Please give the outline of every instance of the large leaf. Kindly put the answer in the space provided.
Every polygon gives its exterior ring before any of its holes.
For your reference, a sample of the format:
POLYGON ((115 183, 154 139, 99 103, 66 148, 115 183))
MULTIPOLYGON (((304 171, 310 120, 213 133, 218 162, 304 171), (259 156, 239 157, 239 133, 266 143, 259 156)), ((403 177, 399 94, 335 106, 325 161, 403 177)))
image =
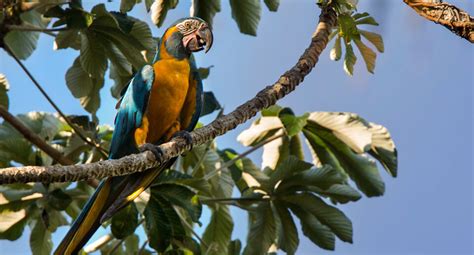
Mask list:
POLYGON ((244 250, 243 254, 247 255, 252 254, 266 254, 268 250, 275 240, 277 235, 276 230, 276 224, 272 209, 268 203, 261 203, 255 211, 256 212, 251 213, 250 222, 250 229, 247 238, 247 245, 244 250))
POLYGON ((353 76, 354 66, 357 60, 356 54, 355 56, 352 45, 349 43, 350 44, 345 44, 346 46, 346 52, 344 62, 344 69, 348 75, 353 76))
POLYGON ((322 189, 326 189, 334 184, 343 183, 344 180, 338 172, 334 170, 330 165, 326 165, 320 168, 313 168, 308 170, 295 173, 291 176, 282 180, 277 189, 278 192, 284 192, 284 190, 295 186, 314 186, 318 187, 322 189))
POLYGON ((232 11, 232 17, 236 22, 239 28, 240 32, 246 34, 256 36, 257 32, 257 28, 260 20, 261 10, 261 5, 260 0, 230 0, 230 4, 232 11))
POLYGON ((104 48, 100 38, 93 33, 85 32, 87 33, 81 33, 81 50, 80 59, 81 65, 84 71, 92 76, 92 77, 97 78, 103 77, 106 69, 107 69, 107 61, 106 57, 104 53, 104 48))
POLYGON ((333 232, 327 227, 320 223, 316 217, 312 214, 310 212, 306 211, 300 207, 294 205, 290 205, 291 210, 300 220, 301 225, 304 235, 308 237, 311 241, 320 247, 327 250, 334 250, 335 246, 335 237, 333 232))
POLYGON ((279 164, 278 165, 276 169, 272 172, 271 171, 269 182, 268 180, 268 185, 272 188, 279 182, 289 176, 294 174, 308 169, 312 167, 313 165, 309 163, 302 161, 297 158, 293 156, 290 156, 279 164))
POLYGON ((65 49, 70 47, 71 48, 78 50, 81 48, 81 36, 79 35, 79 31, 76 29, 72 29, 70 30, 60 31, 55 38, 54 42, 53 47, 54 50, 65 49))
POLYGON ((112 233, 115 237, 119 239, 123 239, 132 234, 133 234, 138 225, 138 211, 134 203, 131 203, 125 207, 121 209, 112 217, 111 224, 111 229, 112 233))
POLYGON ((282 128, 283 124, 280 119, 281 118, 275 117, 262 117, 254 122, 249 129, 242 131, 236 139, 245 146, 250 146, 254 145, 263 140, 273 135, 276 130, 282 128))
MULTIPOLYGON (((39 37, 40 32, 20 31, 12 31, 7 33, 4 39, 5 44, 9 47, 16 57, 24 60, 28 58, 33 52, 36 48, 39 37)), ((44 28, 46 24, 42 20, 41 16, 37 11, 32 10, 32 11, 25 12, 20 15, 22 21, 22 25, 35 27, 44 28)))
POLYGON ((218 12, 220 12, 221 8, 221 0, 192 0, 192 5, 190 11, 190 16, 193 16, 198 17, 204 20, 209 23, 212 27, 214 15, 218 12))
POLYGON ((37 220, 31 232, 30 239, 30 247, 33 255, 47 255, 51 254, 51 253, 53 246, 51 235, 51 232, 47 229, 46 228, 42 220, 37 220))
POLYGON ((7 110, 9 106, 9 100, 7 92, 8 92, 10 86, 8 81, 5 75, 0 73, 0 105, 5 107, 7 110))
POLYGON ((309 121, 330 130, 336 137, 347 145, 353 150, 358 153, 362 153, 367 151, 370 146, 372 139, 372 135, 368 128, 361 120, 357 115, 351 113, 333 112, 314 112, 309 115, 308 120, 309 121))
POLYGON ((210 222, 206 228, 203 235, 203 240, 209 247, 206 254, 223 254, 227 253, 228 249, 228 245, 231 239, 231 235, 233 230, 234 225, 228 206, 224 205, 219 205, 217 208, 212 210, 212 214, 210 222))
POLYGON ((83 68, 78 57, 74 62, 72 67, 70 67, 66 73, 66 83, 73 96, 80 99, 81 104, 87 111, 91 113, 95 113, 98 109, 100 105, 100 96, 99 92, 102 87, 104 82, 103 77, 97 78, 91 77, 83 68))
POLYGON ((354 41, 360 52, 363 58, 366 65, 367 70, 371 73, 375 73, 374 72, 376 61, 376 53, 371 49, 365 45, 362 41, 358 39, 354 39, 354 41))
POLYGON ((159 195, 167 199, 171 203, 185 209, 193 221, 198 223, 201 215, 202 210, 202 206, 199 202, 196 196, 196 193, 192 191, 188 188, 182 185, 174 184, 160 184, 153 187, 152 196, 157 195, 153 192, 158 192, 159 195))
POLYGON ((140 2, 136 0, 121 0, 120 3, 120 12, 124 13, 127 12, 131 11, 137 2, 140 2))
POLYGON ((5 211, 0 214, 0 239, 6 239, 12 241, 16 240, 21 237, 23 231, 26 224, 26 210, 23 209, 15 212, 5 211))
POLYGON ((278 243, 279 247, 288 254, 295 254, 299 243, 298 233, 293 219, 288 209, 284 204, 278 201, 276 201, 273 203, 279 218, 281 224, 281 228, 279 232, 279 236, 278 243))
POLYGON ((352 243, 352 224, 350 220, 338 209, 334 207, 327 205, 323 200, 318 197, 308 193, 301 193, 294 195, 289 195, 282 197, 287 203, 293 204, 309 212, 315 216, 320 222, 330 228, 333 233, 340 239, 343 241, 352 243))
POLYGON ((386 128, 380 125, 373 123, 369 123, 369 130, 372 134, 372 145, 369 154, 376 158, 393 177, 397 177, 397 151, 394 143, 391 138, 390 134, 386 128))
POLYGON ((167 13, 170 9, 174 9, 178 3, 178 0, 155 0, 153 4, 151 6, 151 19, 153 23, 159 27, 161 27, 166 17, 167 13))
POLYGON ((221 106, 214 94, 213 92, 204 92, 203 97, 203 107, 200 116, 204 116, 209 114, 217 110, 221 109, 221 106))

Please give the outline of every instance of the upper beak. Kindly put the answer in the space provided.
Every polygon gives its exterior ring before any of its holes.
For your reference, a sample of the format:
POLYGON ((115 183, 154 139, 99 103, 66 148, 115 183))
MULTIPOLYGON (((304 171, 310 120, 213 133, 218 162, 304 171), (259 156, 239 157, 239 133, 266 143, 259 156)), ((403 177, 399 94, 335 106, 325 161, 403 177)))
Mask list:
POLYGON ((213 36, 212 32, 210 28, 206 26, 207 27, 203 27, 198 30, 198 34, 201 39, 204 40, 205 46, 205 53, 207 53, 210 49, 212 47, 213 41, 213 36))

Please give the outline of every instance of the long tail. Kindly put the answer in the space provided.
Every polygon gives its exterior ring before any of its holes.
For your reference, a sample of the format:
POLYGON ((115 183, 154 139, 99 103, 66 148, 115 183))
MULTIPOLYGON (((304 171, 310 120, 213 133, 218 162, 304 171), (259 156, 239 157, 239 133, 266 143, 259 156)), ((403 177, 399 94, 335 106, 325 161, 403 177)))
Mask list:
POLYGON ((110 177, 101 182, 99 186, 84 207, 82 211, 71 227, 70 229, 57 248, 54 255, 62 255, 77 254, 80 250, 87 242, 104 221, 108 220, 114 214, 136 198, 147 188, 148 188, 156 177, 165 169, 170 167, 174 163, 176 158, 174 158, 161 167, 150 169, 140 173, 136 173, 126 176, 110 177))

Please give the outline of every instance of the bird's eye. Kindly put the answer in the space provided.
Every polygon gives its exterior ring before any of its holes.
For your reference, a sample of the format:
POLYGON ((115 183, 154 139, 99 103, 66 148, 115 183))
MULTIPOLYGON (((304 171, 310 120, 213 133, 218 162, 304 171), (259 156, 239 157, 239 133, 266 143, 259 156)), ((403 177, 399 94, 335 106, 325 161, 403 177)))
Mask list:
POLYGON ((190 29, 191 25, 190 23, 185 23, 185 27, 186 29, 190 29))

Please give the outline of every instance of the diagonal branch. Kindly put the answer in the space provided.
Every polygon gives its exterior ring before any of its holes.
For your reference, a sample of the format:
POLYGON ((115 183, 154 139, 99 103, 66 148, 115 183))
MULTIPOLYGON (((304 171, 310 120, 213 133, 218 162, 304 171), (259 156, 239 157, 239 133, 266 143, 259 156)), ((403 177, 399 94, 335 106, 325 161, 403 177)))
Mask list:
POLYGON ((467 12, 453 5, 439 1, 413 0, 402 0, 412 8, 420 15, 429 20, 442 25, 448 29, 452 32, 474 44, 474 17, 470 16, 467 12))
MULTIPOLYGON (((59 151, 47 143, 39 136, 26 126, 17 118, 10 113, 6 108, 0 105, 0 116, 7 122, 11 125, 19 132, 29 141, 56 161, 63 165, 73 165, 74 163, 73 161, 66 157, 59 151)), ((88 182, 92 187, 98 187, 98 181, 93 179, 88 180, 88 182)))
POLYGON ((337 15, 331 7, 325 7, 322 11, 317 27, 310 44, 293 68, 286 72, 272 85, 267 87, 261 91, 252 99, 241 105, 229 114, 221 116, 209 124, 203 127, 191 132, 192 144, 187 143, 185 139, 177 137, 159 146, 163 153, 161 157, 155 159, 154 154, 148 151, 138 154, 131 155, 115 160, 108 160, 87 164, 68 166, 50 166, 46 167, 38 166, 13 167, 0 170, 0 184, 34 182, 60 182, 84 180, 94 178, 100 179, 109 176, 117 176, 130 174, 136 172, 141 172, 147 169, 158 166, 195 146, 203 144, 231 130, 250 119, 263 109, 275 104, 279 100, 294 90, 310 72, 317 62, 321 53, 328 44, 329 34, 336 23, 337 15))

